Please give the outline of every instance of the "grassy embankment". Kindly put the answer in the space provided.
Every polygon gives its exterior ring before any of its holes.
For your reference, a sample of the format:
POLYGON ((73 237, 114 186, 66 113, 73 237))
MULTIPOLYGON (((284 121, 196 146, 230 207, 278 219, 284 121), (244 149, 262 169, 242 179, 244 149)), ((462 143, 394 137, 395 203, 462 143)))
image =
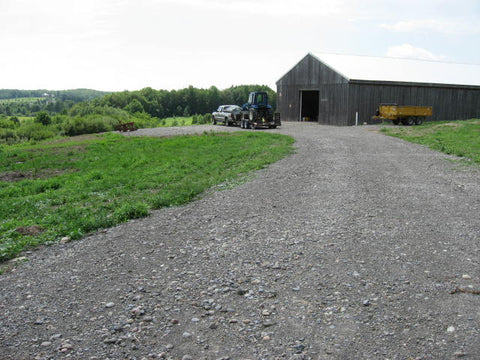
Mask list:
POLYGON ((101 135, 89 135, 34 144, 0 145, 0 252, 0 262, 13 258, 23 250, 44 244, 77 239, 95 231, 135 218, 147 216, 150 210, 187 203, 209 188, 222 184, 226 186, 241 182, 248 172, 259 169, 282 158, 292 152, 293 139, 287 136, 261 133, 237 133, 227 134, 203 133, 203 135, 166 138, 125 137, 112 133, 101 135))
POLYGON ((472 119, 463 121, 427 122, 420 126, 400 127, 386 127, 381 129, 381 132, 387 135, 398 137, 408 141, 420 144, 425 145, 434 150, 461 157, 468 161, 476 164, 480 164, 480 119, 472 119))

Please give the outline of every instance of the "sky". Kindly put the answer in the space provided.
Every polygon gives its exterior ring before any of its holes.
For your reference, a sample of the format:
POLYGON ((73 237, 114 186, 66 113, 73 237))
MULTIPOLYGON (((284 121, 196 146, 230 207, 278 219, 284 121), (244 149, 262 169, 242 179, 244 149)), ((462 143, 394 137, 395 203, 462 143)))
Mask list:
POLYGON ((59 90, 85 88, 106 91, 139 90, 146 87, 170 90, 188 87, 207 88, 214 86, 220 89, 247 84, 265 84, 276 90, 275 83, 308 53, 329 53, 413 58, 457 63, 480 64, 480 0, 225 0, 0 0, 0 89, 38 89, 59 90))

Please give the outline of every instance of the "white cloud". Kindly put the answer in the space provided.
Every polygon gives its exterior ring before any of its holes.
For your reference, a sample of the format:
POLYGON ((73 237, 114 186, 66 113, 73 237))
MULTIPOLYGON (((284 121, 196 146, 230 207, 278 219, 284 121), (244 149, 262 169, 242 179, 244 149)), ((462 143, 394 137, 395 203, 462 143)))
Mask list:
POLYGON ((287 16, 329 16, 336 15, 344 17, 346 12, 353 8, 346 0, 296 0, 294 4, 289 0, 205 0, 201 1, 195 0, 167 0, 177 4, 181 3, 190 7, 197 7, 213 9, 216 11, 221 10, 227 10, 230 12, 238 12, 238 14, 252 15, 287 16))
POLYGON ((439 61, 444 59, 445 57, 440 55, 440 56, 436 55, 425 49, 421 48, 415 47, 409 44, 401 44, 403 45, 393 46, 389 47, 385 55, 388 57, 407 58, 426 60, 432 60, 439 61))
POLYGON ((480 33, 480 26, 477 21, 471 21, 468 19, 458 19, 454 20, 440 19, 411 19, 409 20, 401 21, 391 24, 384 23, 379 25, 381 28, 402 33, 420 31, 431 31, 448 34, 459 34, 466 33, 464 34, 480 33))

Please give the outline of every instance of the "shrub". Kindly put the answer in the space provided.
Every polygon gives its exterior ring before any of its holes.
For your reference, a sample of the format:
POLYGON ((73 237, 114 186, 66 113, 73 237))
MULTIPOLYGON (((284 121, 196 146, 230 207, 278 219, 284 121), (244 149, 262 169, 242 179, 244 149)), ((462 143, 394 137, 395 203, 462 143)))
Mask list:
MULTIPOLYGON (((7 129, 15 129, 18 125, 19 124, 15 122, 10 118, 11 119, 4 118, 0 118, 0 128, 7 129)), ((18 119, 17 120, 18 122, 18 119)))
POLYGON ((55 137, 57 134, 54 128, 45 126, 39 123, 32 123, 34 124, 29 124, 21 127, 17 130, 17 134, 19 138, 38 141, 47 139, 55 137))
POLYGON ((63 129, 64 133, 69 136, 72 136, 84 134, 89 134, 109 131, 113 130, 113 123, 116 123, 117 121, 107 116, 98 117, 94 116, 95 117, 85 117, 81 118, 77 117, 69 120, 64 124, 63 129))
POLYGON ((12 144, 18 141, 18 137, 17 136, 16 131, 15 131, 11 129, 6 129, 0 128, 0 142, 10 144, 12 144))
POLYGON ((212 121, 211 120, 212 115, 208 113, 203 115, 198 115, 198 124, 208 124, 212 121))
POLYGON ((43 125, 49 125, 51 122, 51 118, 49 114, 45 111, 39 111, 35 117, 35 122, 39 123, 43 125))

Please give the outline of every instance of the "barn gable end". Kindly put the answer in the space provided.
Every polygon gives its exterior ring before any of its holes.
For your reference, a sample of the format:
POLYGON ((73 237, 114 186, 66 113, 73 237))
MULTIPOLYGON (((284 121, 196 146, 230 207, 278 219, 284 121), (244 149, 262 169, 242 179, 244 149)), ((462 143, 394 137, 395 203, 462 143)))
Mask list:
POLYGON ((406 105, 433 106, 434 114, 431 120, 454 120, 480 117, 480 86, 472 85, 480 78, 480 66, 442 63, 400 59, 361 57, 338 55, 325 56, 327 61, 322 60, 321 55, 308 54, 277 82, 277 107, 284 121, 308 120, 330 125, 352 125, 365 122, 372 123, 372 118, 379 103, 395 103, 406 105), (452 84, 436 83, 434 81, 451 80, 454 73, 460 81, 471 83, 465 84, 452 84), (400 68, 389 71, 393 65, 399 66, 400 68), (414 81, 418 79, 429 82, 414 81), (403 79, 411 81, 398 81, 403 79))

